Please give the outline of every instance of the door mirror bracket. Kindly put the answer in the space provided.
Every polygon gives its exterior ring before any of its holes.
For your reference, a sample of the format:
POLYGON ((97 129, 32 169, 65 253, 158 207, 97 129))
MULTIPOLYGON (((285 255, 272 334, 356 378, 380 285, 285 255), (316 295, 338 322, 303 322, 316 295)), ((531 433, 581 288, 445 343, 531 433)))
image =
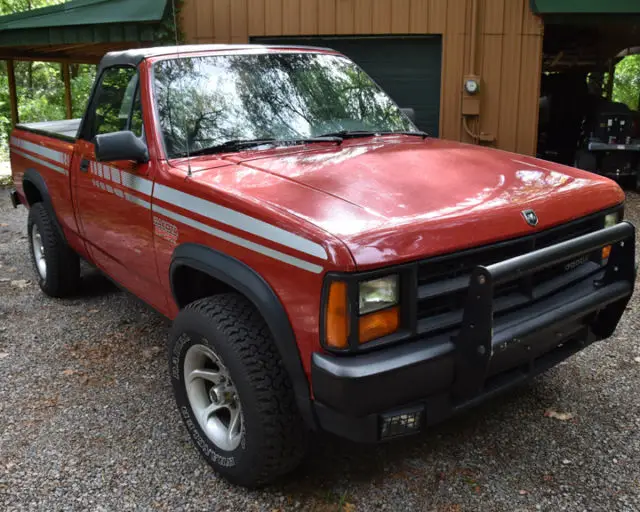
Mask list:
POLYGON ((413 108, 400 108, 400 109, 411 121, 415 123, 416 117, 415 109, 413 108))

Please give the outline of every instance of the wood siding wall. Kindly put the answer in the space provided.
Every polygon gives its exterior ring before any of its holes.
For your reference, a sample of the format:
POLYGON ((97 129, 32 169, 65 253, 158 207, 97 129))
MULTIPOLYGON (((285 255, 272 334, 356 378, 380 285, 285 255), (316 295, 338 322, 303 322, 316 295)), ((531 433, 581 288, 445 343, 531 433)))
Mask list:
MULTIPOLYGON (((188 43, 245 43, 253 36, 404 34, 443 34, 443 50, 440 136, 448 139, 470 141, 462 125, 461 104, 463 76, 468 73, 472 46, 471 33, 473 0, 185 0, 182 12, 182 25, 188 43)), ((479 0, 476 51, 476 73, 482 77, 480 131, 495 135, 497 148, 534 155, 536 146, 543 26, 541 20, 530 12, 529 0, 479 0)))

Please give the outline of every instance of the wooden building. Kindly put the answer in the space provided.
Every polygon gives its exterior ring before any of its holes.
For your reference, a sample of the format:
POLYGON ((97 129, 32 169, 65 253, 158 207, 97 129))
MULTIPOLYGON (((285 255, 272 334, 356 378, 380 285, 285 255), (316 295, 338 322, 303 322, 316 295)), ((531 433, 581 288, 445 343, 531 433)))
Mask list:
POLYGON ((289 44, 307 44, 334 48, 350 56, 381 84, 402 107, 414 108, 418 126, 442 138, 489 144, 507 150, 527 154, 535 154, 543 41, 543 21, 530 9, 530 0, 183 0, 182 25, 186 41, 192 43, 236 43, 259 42, 289 44), (479 77, 480 91, 472 97, 464 91, 466 77, 479 77))

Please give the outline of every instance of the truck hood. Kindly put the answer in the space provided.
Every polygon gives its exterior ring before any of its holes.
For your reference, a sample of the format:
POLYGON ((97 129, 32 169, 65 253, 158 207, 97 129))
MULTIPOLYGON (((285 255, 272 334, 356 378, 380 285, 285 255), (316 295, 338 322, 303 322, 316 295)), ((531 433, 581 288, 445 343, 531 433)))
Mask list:
POLYGON ((235 154, 226 158, 253 172, 244 174, 241 187, 248 187, 246 193, 307 220, 339 238, 347 245, 359 269, 431 256, 533 233, 621 203, 625 199, 622 190, 611 180, 576 169, 502 151, 435 139, 424 140, 401 136, 349 141, 340 146, 329 145, 235 154), (537 226, 529 226, 521 212, 533 208, 539 220, 537 226))

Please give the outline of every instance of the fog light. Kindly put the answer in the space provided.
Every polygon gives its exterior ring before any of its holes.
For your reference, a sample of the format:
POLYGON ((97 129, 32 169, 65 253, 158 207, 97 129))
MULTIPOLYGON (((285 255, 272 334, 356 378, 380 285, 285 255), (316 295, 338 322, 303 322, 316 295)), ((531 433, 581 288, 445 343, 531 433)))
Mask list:
POLYGON ((387 439, 417 433, 421 427, 424 410, 423 406, 412 408, 381 415, 381 424, 380 439, 387 439))

